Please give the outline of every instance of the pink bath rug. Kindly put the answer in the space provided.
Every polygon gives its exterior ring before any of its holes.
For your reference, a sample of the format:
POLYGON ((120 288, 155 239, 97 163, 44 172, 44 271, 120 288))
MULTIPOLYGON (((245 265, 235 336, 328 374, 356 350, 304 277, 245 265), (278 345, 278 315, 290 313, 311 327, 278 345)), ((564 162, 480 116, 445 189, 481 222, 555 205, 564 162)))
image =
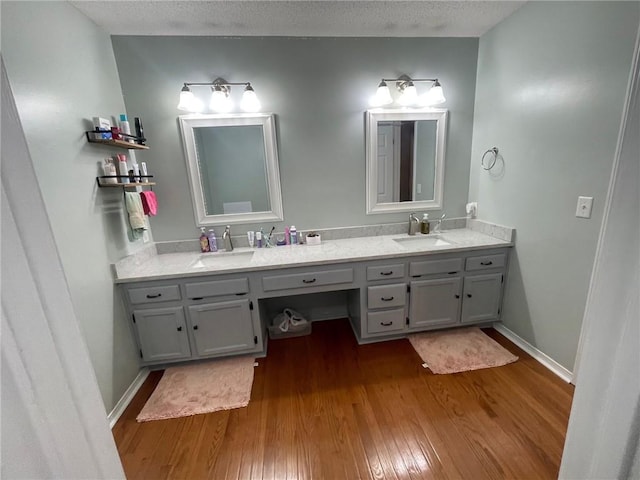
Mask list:
POLYGON ((413 334, 408 337, 411 344, 430 370, 436 374, 446 374, 502 366, 517 361, 518 357, 510 353, 478 328, 469 328, 413 334))
POLYGON ((216 360, 190 365, 175 367, 166 369, 159 383, 140 413, 135 420, 139 422, 181 417, 243 407, 249 404, 254 374, 254 358, 243 356, 216 360))

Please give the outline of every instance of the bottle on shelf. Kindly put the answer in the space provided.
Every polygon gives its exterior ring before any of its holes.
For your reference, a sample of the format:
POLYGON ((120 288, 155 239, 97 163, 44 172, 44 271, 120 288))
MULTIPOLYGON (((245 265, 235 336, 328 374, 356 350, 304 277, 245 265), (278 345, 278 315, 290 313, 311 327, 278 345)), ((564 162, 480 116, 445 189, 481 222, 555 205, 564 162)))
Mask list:
POLYGON ((114 178, 105 178, 101 180, 105 184, 114 184, 118 183, 118 179, 116 178, 117 172, 116 168, 113 162, 113 159, 109 157, 104 160, 103 167, 103 175, 112 177, 114 178))
POLYGON ((128 172, 127 160, 126 155, 122 154, 117 154, 118 162, 118 166, 119 174, 121 178, 118 179, 120 183, 129 183, 128 172))
MULTIPOLYGON (((129 121, 128 123, 126 114, 121 114, 120 116, 119 127, 121 132, 127 135, 131 135, 131 131, 129 121)), ((134 140, 132 138, 125 136, 124 139, 130 143, 134 143, 134 140)))

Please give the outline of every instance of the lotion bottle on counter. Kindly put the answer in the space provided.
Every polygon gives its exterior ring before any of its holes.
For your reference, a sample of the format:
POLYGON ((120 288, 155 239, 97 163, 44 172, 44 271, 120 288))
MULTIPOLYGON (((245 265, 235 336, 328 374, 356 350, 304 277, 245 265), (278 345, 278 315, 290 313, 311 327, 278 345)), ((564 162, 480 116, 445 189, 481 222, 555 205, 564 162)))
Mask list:
POLYGON ((214 230, 210 229, 208 233, 208 237, 209 251, 212 252, 217 252, 217 241, 214 230))
POLYGON ((204 253, 209 252, 209 241, 207 236, 205 227, 200 227, 201 233, 199 240, 200 242, 201 252, 204 253))

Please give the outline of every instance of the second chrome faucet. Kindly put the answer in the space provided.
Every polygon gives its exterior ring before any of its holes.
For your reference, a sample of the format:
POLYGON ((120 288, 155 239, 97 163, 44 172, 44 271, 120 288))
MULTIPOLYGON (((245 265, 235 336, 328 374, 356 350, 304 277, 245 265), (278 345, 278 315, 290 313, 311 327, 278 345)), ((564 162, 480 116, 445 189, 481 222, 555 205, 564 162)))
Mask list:
POLYGON ((225 251, 229 251, 227 252, 233 251, 233 246, 231 236, 230 227, 231 226, 227 225, 224 231, 223 236, 223 240, 225 251))
POLYGON ((416 234, 420 229, 420 222, 416 215, 412 212, 409 216, 409 228, 408 235, 416 235, 416 234))

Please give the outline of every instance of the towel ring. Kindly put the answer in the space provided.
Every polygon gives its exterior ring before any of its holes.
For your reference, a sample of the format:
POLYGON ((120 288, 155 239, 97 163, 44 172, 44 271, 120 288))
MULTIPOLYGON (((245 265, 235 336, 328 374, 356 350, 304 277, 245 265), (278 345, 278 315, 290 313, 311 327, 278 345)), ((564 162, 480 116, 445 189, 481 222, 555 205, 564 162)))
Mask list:
POLYGON ((498 157, 499 149, 496 147, 492 147, 492 148, 484 152, 484 153, 481 159, 481 165, 484 170, 490 170, 494 167, 498 157), (488 166, 484 164, 485 158, 486 156, 491 153, 493 154, 493 160, 488 166))

